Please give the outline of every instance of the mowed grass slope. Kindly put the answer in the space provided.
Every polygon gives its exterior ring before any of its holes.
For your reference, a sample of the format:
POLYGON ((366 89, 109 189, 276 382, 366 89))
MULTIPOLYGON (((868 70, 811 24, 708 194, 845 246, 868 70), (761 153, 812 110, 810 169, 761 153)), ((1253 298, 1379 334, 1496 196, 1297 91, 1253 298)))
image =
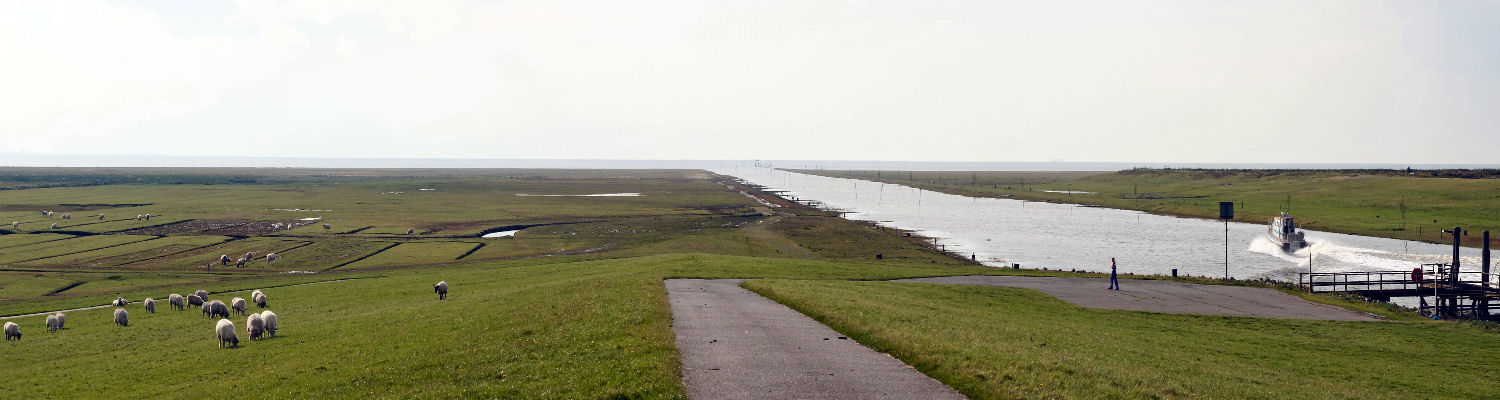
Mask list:
POLYGON ((878 351, 887 352, 973 398, 1488 398, 1497 393, 1493 384, 1500 375, 1491 362, 1500 355, 1500 334, 1472 326, 1447 322, 1339 322, 1164 314, 1083 308, 1028 289, 905 283, 767 280, 746 282, 744 286, 800 311, 878 351))
MULTIPOLYGON (((133 321, 129 328, 110 323, 111 308, 68 313, 68 330, 45 333, 41 316, 17 319, 26 335, 22 342, 5 342, 7 356, 6 391, 44 398, 159 398, 163 397, 340 398, 440 397, 447 398, 684 398, 662 278, 674 277, 723 278, 767 277, 851 279, 879 279, 977 272, 982 267, 848 263, 706 255, 667 255, 647 257, 534 265, 494 264, 396 270, 383 277, 265 290, 282 326, 278 338, 253 342, 244 337, 244 317, 232 318, 242 336, 240 349, 218 349, 212 333, 213 322, 193 310, 178 312, 161 307, 156 315, 145 314, 138 303, 127 306, 133 321), (430 287, 440 279, 451 284, 449 301, 437 301, 430 287)), ((246 292, 213 295, 214 300, 249 296, 246 292)), ((188 293, 193 286, 170 289, 188 293)))

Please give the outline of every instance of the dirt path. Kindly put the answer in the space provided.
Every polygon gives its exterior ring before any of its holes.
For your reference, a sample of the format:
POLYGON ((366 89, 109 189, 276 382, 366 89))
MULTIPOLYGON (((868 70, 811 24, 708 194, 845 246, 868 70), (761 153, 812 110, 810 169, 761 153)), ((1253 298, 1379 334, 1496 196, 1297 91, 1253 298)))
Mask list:
POLYGON ((835 399, 963 399, 961 395, 941 383, 918 372, 896 359, 869 349, 787 307, 738 287, 741 280, 672 279, 664 281, 672 309, 676 343, 681 353, 684 383, 690 399, 779 399, 802 398, 835 399))
POLYGON ((1122 291, 1107 290, 1108 278, 993 276, 953 276, 896 280, 900 282, 918 282, 969 285, 1015 287, 1035 289, 1063 300, 1086 307, 1167 313, 1223 315, 1299 319, 1364 321, 1377 319, 1368 314, 1329 305, 1314 303, 1273 289, 1215 285, 1204 285, 1165 281, 1121 280, 1122 291))

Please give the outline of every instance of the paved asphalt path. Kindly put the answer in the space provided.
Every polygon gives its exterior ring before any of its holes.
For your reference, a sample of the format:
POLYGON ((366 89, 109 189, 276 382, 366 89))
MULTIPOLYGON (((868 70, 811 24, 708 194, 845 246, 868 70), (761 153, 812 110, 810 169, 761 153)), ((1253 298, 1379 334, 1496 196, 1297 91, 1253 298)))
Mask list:
POLYGON ((673 326, 683 365, 683 377, 689 398, 696 400, 721 399, 960 399, 965 398, 941 383, 920 373, 896 359, 864 347, 806 316, 770 300, 738 287, 741 280, 668 279, 665 283, 673 315, 673 326))
POLYGON ((1121 279, 1122 291, 1108 290, 1108 278, 996 276, 953 276, 896 280, 900 282, 917 282, 1030 288, 1085 307, 1184 314, 1200 314, 1323 320, 1376 320, 1371 315, 1334 306, 1315 303, 1272 289, 1215 285, 1204 285, 1165 281, 1121 279))

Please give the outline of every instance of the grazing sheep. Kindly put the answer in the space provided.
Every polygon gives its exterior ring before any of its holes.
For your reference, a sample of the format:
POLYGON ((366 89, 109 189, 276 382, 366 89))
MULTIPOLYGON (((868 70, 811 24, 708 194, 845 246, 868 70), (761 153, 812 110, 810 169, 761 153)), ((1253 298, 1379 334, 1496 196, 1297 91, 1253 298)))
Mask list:
POLYGON ((7 341, 11 340, 15 340, 19 341, 22 335, 17 324, 13 322, 6 322, 4 326, 4 330, 6 337, 7 341))
POLYGON ((143 301, 145 309, 149 313, 155 313, 155 300, 151 298, 147 298, 143 301))
POLYGON ((265 329, 264 322, 260 314, 256 313, 254 314, 250 314, 247 318, 247 332, 250 340, 259 340, 261 335, 264 333, 265 329))
POLYGON ((184 310, 184 299, 181 295, 173 293, 174 294, 169 295, 169 305, 173 308, 179 311, 184 310))
POLYGON ((198 297, 204 301, 208 301, 209 299, 209 293, 203 290, 197 290, 195 293, 198 297))
POLYGON ((323 229, 327 230, 331 229, 331 225, 329 224, 322 224, 323 229))
POLYGON ((228 265, 231 260, 227 255, 221 255, 219 261, 221 265, 228 265))
POLYGON ((414 228, 409 228, 406 232, 407 235, 412 235, 414 232, 414 228))
POLYGON ((229 309, 222 301, 214 300, 206 304, 210 317, 218 317, 220 316, 226 318, 231 316, 229 309))
POLYGON ((247 252, 244 256, 243 258, 251 260, 253 260, 257 255, 256 253, 252 251, 253 252, 247 252))
POLYGON ((231 309, 237 312, 242 316, 246 314, 246 301, 242 298, 236 297, 231 300, 231 309))
POLYGON ((439 294, 439 300, 445 300, 448 289, 448 284, 444 281, 439 281, 434 287, 434 292, 439 294))
POLYGON ((103 213, 99 214, 97 218, 100 220, 104 220, 105 218, 105 214, 101 214, 103 213))
POLYGON ((259 308, 267 308, 267 296, 261 293, 257 293, 253 295, 252 300, 257 306, 259 308))
POLYGON ((270 337, 275 337, 278 327, 278 322, 277 315, 270 310, 266 310, 260 313, 261 317, 264 322, 266 331, 270 337))
POLYGON ((151 216, 151 214, 145 214, 144 216, 145 220, 150 220, 151 216))
POLYGON ((70 220, 71 217, 70 214, 64 214, 62 215, 61 219, 68 220, 70 220))
POLYGON ((138 220, 142 220, 142 215, 138 214, 135 219, 138 220))
POLYGON ((58 228, 58 225, 56 223, 52 223, 50 227, 50 229, 54 229, 54 230, 58 228))
POLYGON ((227 343, 231 347, 237 347, 239 340, 236 333, 234 325, 227 319, 220 319, 217 323, 214 330, 219 343, 219 348, 225 348, 227 343))
POLYGON ((58 328, 58 320, 56 315, 48 315, 46 319, 46 326, 49 331, 55 333, 58 328))
POLYGON ((20 222, 14 222, 12 223, 13 229, 18 229, 19 223, 20 222))
POLYGON ((122 326, 128 326, 129 323, 128 318, 128 312, 123 308, 117 308, 114 313, 114 322, 122 326))
POLYGON ((187 295, 187 304, 190 306, 200 306, 204 303, 201 297, 194 295, 187 295))
POLYGON ((251 294, 252 298, 262 296, 263 294, 261 290, 257 289, 253 290, 251 294))
POLYGON ((129 302, 122 297, 117 297, 117 299, 113 301, 110 305, 119 307, 127 305, 129 302))
POLYGON ((247 262, 248 262, 248 259, 242 257, 237 260, 235 264, 236 267, 240 267, 241 268, 245 267, 247 262))
POLYGON ((211 302, 203 302, 200 307, 200 315, 205 316, 203 317, 208 317, 211 311, 212 307, 211 302))
POLYGON ((278 257, 277 253, 271 252, 273 253, 268 253, 265 257, 266 260, 268 264, 273 264, 274 262, 278 257))
POLYGON ((62 312, 58 312, 53 315, 57 318, 57 329, 64 329, 65 323, 65 316, 62 312))

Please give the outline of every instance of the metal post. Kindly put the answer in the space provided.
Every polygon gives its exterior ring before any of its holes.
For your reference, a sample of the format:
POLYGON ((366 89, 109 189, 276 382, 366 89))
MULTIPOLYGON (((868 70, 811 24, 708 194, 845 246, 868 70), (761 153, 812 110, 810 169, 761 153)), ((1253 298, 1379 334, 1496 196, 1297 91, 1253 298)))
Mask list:
POLYGON ((1225 227, 1225 279, 1229 279, 1229 234, 1228 219, 1224 219, 1225 227))
POLYGON ((1459 281, 1460 267, 1460 249, 1462 230, 1460 227, 1454 227, 1452 232, 1454 236, 1452 255, 1452 266, 1451 270, 1452 276, 1451 281, 1455 283, 1459 281))

